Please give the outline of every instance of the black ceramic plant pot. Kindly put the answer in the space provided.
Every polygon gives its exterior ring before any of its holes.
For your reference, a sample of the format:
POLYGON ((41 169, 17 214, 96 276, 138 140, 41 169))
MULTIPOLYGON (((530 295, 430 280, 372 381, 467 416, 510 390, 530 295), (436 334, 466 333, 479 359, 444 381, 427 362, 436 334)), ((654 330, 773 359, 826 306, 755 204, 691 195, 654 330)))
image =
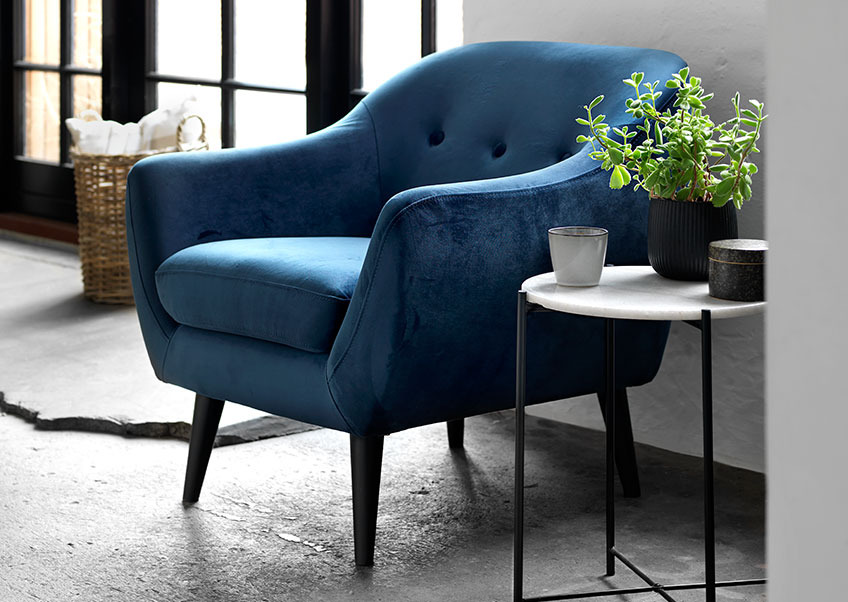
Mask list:
POLYGON ((717 209, 710 203, 674 201, 666 199, 655 198, 651 200, 648 225, 648 258, 650 264, 656 272, 665 277, 676 280, 707 281, 709 276, 708 248, 711 241, 737 238, 737 228, 736 209, 732 202, 717 209))

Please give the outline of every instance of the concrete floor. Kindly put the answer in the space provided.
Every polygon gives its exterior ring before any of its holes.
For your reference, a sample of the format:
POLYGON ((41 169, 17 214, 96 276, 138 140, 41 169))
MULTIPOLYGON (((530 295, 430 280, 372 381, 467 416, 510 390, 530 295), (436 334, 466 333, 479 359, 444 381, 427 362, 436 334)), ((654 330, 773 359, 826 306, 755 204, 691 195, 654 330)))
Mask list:
MULTIPOLYGON (((353 564, 348 437, 321 429, 214 450, 201 502, 189 509, 179 503, 187 445, 175 439, 132 438, 87 432, 39 430, 15 416, 0 413, 0 602, 39 600, 251 602, 265 600, 511 600, 513 416, 508 412, 468 419, 465 452, 450 452, 443 424, 395 434, 386 440, 375 568, 357 570, 353 564)), ((190 396, 155 381, 137 337, 104 353, 101 335, 139 336, 130 311, 97 307, 83 300, 73 256, 0 240, 0 356, 0 387, 14 403, 29 400, 48 418, 73 418, 86 408, 102 417, 121 415, 122 424, 178 421, 190 416, 190 396)), ((607 583, 603 574, 603 434, 531 417, 528 421, 526 595, 642 584, 623 568, 607 583)), ((618 501, 619 546, 660 582, 686 582, 702 579, 700 460, 640 445, 643 498, 618 501)), ((764 575, 764 480, 761 474, 717 466, 718 575, 724 579, 764 575)), ((764 601, 763 587, 721 591, 719 600, 764 601)), ((676 595, 680 601, 703 600, 702 592, 676 595)), ((650 594, 629 597, 636 602, 661 599, 650 594)))
MULTIPOLYGON (((38 431, 16 417, 0 414, 0 601, 46 600, 255 601, 266 600, 510 600, 511 587, 511 538, 512 418, 509 412, 468 419, 465 453, 449 452, 443 424, 392 435, 386 443, 375 568, 357 570, 353 564, 347 436, 324 429, 218 449, 214 452, 201 502, 184 509, 179 500, 187 444, 176 440, 132 438, 87 433, 38 431)), ((599 433, 529 417, 527 467, 527 594, 603 587, 603 442, 599 433)), ((701 579, 701 517, 699 460, 640 446, 644 494, 640 500, 619 499, 619 545, 657 579, 677 582, 701 579)), ((717 466, 718 573, 723 579, 763 575, 763 477, 754 473, 717 466)), ((761 587, 722 591, 719 600, 765 600, 761 587)), ((640 585, 623 568, 610 585, 640 585)), ((679 600, 702 600, 702 593, 680 594, 679 600)), ((660 600, 651 594, 630 597, 637 601, 660 600)))

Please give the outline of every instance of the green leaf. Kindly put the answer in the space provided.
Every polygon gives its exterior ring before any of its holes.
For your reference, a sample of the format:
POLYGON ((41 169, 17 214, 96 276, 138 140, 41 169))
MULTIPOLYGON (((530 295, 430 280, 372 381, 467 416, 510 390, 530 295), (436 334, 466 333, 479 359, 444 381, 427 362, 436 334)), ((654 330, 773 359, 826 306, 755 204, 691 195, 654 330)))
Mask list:
POLYGON ((624 158, 624 153, 620 150, 616 148, 610 147, 608 152, 611 160, 614 164, 618 166, 623 162, 624 158))
POLYGON ((680 77, 684 80, 689 76, 689 66, 682 68, 679 72, 680 77))
POLYGON ((577 144, 578 143, 582 143, 589 142, 590 138, 584 135, 578 135, 576 139, 577 144))
POLYGON ((714 207, 718 208, 722 207, 727 204, 730 198, 729 196, 724 196, 718 197, 720 196, 713 195, 712 200, 714 207))
POLYGON ((644 73, 642 72, 638 72, 636 73, 635 73, 631 76, 637 85, 641 83, 642 82, 644 77, 644 73))
POLYGON ((613 169, 610 180, 610 188, 615 189, 620 189, 630 183, 631 179, 630 173, 628 171, 623 165, 616 165, 613 169))
POLYGON ((669 80, 664 84, 668 88, 675 89, 679 88, 679 84, 677 80, 671 79, 673 80, 669 80))
POLYGON ((590 103, 588 108, 591 109, 598 105, 598 104, 604 100, 604 95, 599 95, 590 103))
POLYGON ((759 124, 758 123, 755 119, 751 119, 744 118, 740 119, 741 123, 750 127, 755 127, 759 124))
POLYGON ((734 178, 729 177, 722 180, 716 187, 716 195, 721 196, 729 195, 733 188, 734 184, 734 178))
POLYGON ((649 190, 653 188, 657 183, 660 172, 658 169, 649 174, 648 176, 644 178, 644 186, 649 190))
POLYGON ((600 124, 604 120, 606 116, 602 114, 597 116, 592 120, 592 126, 596 126, 600 124))
POLYGON ((588 126, 590 125, 590 122, 586 119, 582 118, 578 118, 577 117, 576 122, 581 125, 588 126))

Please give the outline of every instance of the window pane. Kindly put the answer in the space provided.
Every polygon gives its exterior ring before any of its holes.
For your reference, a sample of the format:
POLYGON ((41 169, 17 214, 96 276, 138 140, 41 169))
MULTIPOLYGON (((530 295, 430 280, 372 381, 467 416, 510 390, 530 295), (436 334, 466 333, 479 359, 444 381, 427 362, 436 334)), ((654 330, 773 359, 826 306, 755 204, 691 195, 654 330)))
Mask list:
POLYGON ((24 60, 29 62, 54 65, 60 63, 60 5, 59 0, 27 0, 24 4, 24 60))
POLYGON ((306 85, 305 48, 306 14, 305 0, 287 0, 283 2, 268 2, 264 0, 235 0, 235 76, 237 80, 259 84, 304 90, 306 85))
POLYGON ((221 8, 220 1, 210 0, 162 0, 157 2, 156 19, 157 73, 219 80, 221 76, 221 8))
POLYGON ((235 142, 237 147, 257 146, 282 142, 302 137, 306 132, 306 101, 304 95, 295 94, 272 93, 237 90, 235 94, 236 130, 235 142))
POLYGON ((72 63, 76 65, 100 70, 102 63, 102 6, 103 0, 73 0, 73 52, 72 63))
POLYGON ((421 2, 409 0, 362 0, 362 87, 367 90, 372 90, 401 70, 419 60, 421 55, 421 2))
POLYGON ((101 77, 97 76, 73 76, 72 80, 73 92, 73 116, 79 116, 84 110, 91 109, 102 114, 102 84, 101 77))
POLYGON ((59 74, 39 71, 27 71, 24 75, 25 97, 25 115, 24 156, 45 161, 59 162, 60 156, 60 147, 59 74))
POLYGON ((211 148, 221 148, 221 89, 216 87, 166 83, 159 83, 157 87, 158 95, 158 103, 157 108, 178 108, 186 99, 193 98, 197 100, 197 112, 203 119, 206 125, 207 139, 211 148))
POLYGON ((463 17, 462 0, 437 0, 436 7, 436 49, 439 51, 449 49, 463 44, 463 17))

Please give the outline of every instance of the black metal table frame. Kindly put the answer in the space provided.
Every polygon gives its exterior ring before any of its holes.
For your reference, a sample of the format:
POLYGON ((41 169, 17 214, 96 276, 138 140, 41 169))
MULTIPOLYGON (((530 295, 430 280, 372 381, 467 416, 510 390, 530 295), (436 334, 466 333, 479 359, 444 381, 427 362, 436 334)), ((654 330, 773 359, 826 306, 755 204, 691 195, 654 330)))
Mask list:
POLYGON ((705 582, 677 584, 659 584, 615 547, 615 365, 615 318, 602 318, 605 322, 605 358, 604 371, 606 418, 606 576, 614 576, 617 559, 646 583, 644 587, 621 588, 523 598, 524 574, 524 467, 526 381, 526 330, 527 316, 531 313, 543 311, 555 311, 527 301, 527 294, 523 290, 518 293, 517 350, 516 361, 515 499, 514 518, 514 602, 546 602, 654 592, 669 602, 677 602, 668 592, 683 590, 704 589, 707 602, 716 602, 716 588, 766 584, 766 579, 715 581, 715 538, 714 505, 712 376, 711 315, 710 310, 702 310, 700 320, 684 320, 701 331, 704 492, 705 562, 705 582))

